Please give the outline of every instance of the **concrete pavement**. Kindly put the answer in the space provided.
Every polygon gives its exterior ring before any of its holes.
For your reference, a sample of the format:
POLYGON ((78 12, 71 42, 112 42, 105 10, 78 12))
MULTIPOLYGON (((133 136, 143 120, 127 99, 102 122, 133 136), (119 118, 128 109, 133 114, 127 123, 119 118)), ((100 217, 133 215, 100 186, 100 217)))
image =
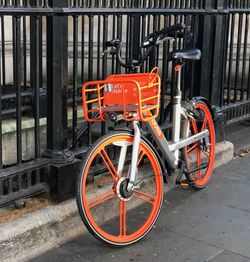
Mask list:
POLYGON ((88 233, 69 242, 43 255, 32 260, 33 262, 64 261, 89 261, 93 262, 118 261, 161 261, 180 262, 184 261, 237 262, 250 261, 250 153, 244 157, 235 159, 229 163, 216 169, 208 187, 200 191, 195 191, 191 189, 185 190, 181 188, 175 188, 166 194, 161 214, 154 228, 145 239, 136 244, 129 247, 118 249, 107 247, 97 241, 88 233))
POLYGON ((234 148, 235 154, 236 155, 240 154, 242 152, 249 151, 250 149, 250 119, 248 119, 229 126, 228 125, 225 131, 226 131, 226 140, 231 142, 234 144, 234 148))
MULTIPOLYGON (((7 223, 0 224, 0 261, 26 261, 40 254, 65 243, 66 242, 74 238, 87 232, 87 230, 84 226, 80 218, 75 199, 73 199, 60 204, 49 206, 28 215, 7 223)), ((233 144, 227 141, 216 144, 216 152, 215 167, 217 167, 232 160, 233 156, 234 148, 233 144)), ((171 176, 168 181, 169 182, 165 190, 168 191, 175 187, 174 176, 171 176)))

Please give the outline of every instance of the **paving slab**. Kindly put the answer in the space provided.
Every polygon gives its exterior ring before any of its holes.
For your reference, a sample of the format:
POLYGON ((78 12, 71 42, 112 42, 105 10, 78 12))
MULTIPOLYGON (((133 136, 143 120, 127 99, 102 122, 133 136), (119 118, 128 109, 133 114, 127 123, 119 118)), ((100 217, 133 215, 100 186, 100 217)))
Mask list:
POLYGON ((122 262, 129 261, 165 261, 182 262, 186 261, 211 262, 250 261, 250 206, 249 202, 250 196, 250 153, 246 157, 238 158, 223 166, 216 169, 208 187, 200 191, 196 191, 191 189, 185 190, 181 188, 175 188, 166 194, 162 211, 155 227, 145 239, 134 245, 124 248, 113 248, 107 247, 96 240, 88 233, 75 239, 32 260, 33 262, 58 261, 118 261, 122 262))
POLYGON ((177 197, 178 188, 172 193, 170 199, 172 204, 176 205, 169 210, 163 209, 164 216, 168 221, 167 229, 168 229, 181 234, 217 247, 234 252, 250 258, 250 205, 249 201, 250 197, 250 154, 245 158, 239 158, 232 161, 227 165, 216 169, 212 180, 208 187, 201 191, 194 192, 194 194, 190 194, 186 192, 182 199, 182 202, 178 203, 174 202, 177 197), (186 220, 192 229, 187 226, 186 220), (177 223, 179 226, 175 227, 177 223))
POLYGON ((227 251, 224 252, 218 255, 214 258, 208 261, 211 262, 250 262, 250 259, 234 253, 227 251))
POLYGON ((241 121, 231 125, 227 126, 226 131, 226 140, 232 142, 234 145, 235 154, 237 155, 240 151, 244 151, 245 150, 250 149, 250 120, 244 120, 246 121, 241 121))
POLYGON ((198 262, 203 261, 207 261, 215 254, 219 254, 223 251, 215 247, 213 247, 198 241, 190 241, 188 237, 184 237, 172 232, 165 231, 158 227, 156 227, 153 234, 151 234, 144 240, 132 246, 125 248, 112 248, 104 246, 94 240, 89 238, 87 235, 66 244, 64 246, 57 249, 53 252, 32 260, 36 262, 65 261, 96 261, 100 262, 111 261, 134 261, 138 262, 155 261, 169 261, 173 262, 186 261, 193 261, 198 262), (86 254, 83 250, 87 251, 86 254))

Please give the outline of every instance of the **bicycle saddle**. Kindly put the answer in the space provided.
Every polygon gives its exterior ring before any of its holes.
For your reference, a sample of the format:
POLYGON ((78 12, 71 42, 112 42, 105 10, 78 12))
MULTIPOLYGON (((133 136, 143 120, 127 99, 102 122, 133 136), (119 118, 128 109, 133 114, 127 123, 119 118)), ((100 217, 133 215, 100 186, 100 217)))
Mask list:
POLYGON ((168 58, 170 61, 178 59, 182 59, 195 60, 199 60, 201 57, 201 51, 198 49, 183 49, 181 50, 177 50, 173 51, 168 54, 168 58))

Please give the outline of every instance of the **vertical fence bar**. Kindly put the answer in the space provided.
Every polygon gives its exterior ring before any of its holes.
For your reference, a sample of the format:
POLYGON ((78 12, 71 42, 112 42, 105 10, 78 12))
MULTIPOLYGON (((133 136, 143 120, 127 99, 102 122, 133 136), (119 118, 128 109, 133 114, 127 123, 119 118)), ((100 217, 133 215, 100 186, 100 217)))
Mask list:
MULTIPOLYGON (((129 56, 129 52, 130 48, 129 43, 130 45, 130 36, 131 26, 130 26, 131 24, 130 19, 131 21, 131 17, 127 15, 126 20, 127 18, 126 25, 127 25, 126 28, 126 51, 125 53, 126 61, 128 61, 130 57, 129 56)), ((125 70, 126 73, 128 73, 127 67, 125 70)))
MULTIPOLYGON (((40 43, 42 40, 40 31, 41 31, 40 23, 41 17, 37 16, 30 18, 30 66, 31 78, 30 76, 31 83, 31 87, 33 91, 34 95, 34 113, 35 129, 34 142, 35 148, 35 158, 38 158, 40 155, 40 103, 39 99, 40 97, 41 77, 41 73, 42 69, 40 59, 41 59, 40 52, 40 43)), ((31 0, 30 3, 32 7, 38 7, 38 3, 39 4, 36 0, 31 0)))
POLYGON ((17 157, 17 162, 19 165, 22 161, 22 142, 21 113, 22 108, 21 107, 21 54, 21 30, 20 21, 21 17, 19 16, 14 16, 13 19, 13 60, 14 68, 13 66, 14 85, 16 92, 16 135, 17 157))
POLYGON ((85 61, 85 56, 84 58, 85 54, 85 16, 82 16, 82 24, 81 41, 81 82, 84 83, 85 81, 85 69, 84 65, 85 61))
MULTIPOLYGON (((2 162, 3 157, 2 142, 2 85, 3 87, 2 82, 2 72, 1 61, 0 64, 0 169, 2 169, 3 165, 3 160, 2 162)), ((3 193, 2 191, 3 189, 2 184, 0 180, 0 197, 3 193)), ((0 62, 1 60, 1 52, 0 54, 0 62)), ((2 31, 2 28, 1 29, 2 31)))
POLYGON ((28 88, 27 87, 27 45, 26 28, 26 16, 24 16, 23 19, 23 81, 24 89, 28 88))
POLYGON ((73 149, 77 147, 77 107, 78 107, 77 102, 77 98, 78 78, 78 16, 73 16, 73 89, 72 96, 73 94, 72 107, 73 112, 72 125, 72 143, 73 149))
POLYGON ((35 97, 35 156, 37 159, 40 155, 40 104, 39 100, 40 96, 41 73, 42 69, 40 61, 41 57, 39 54, 40 54, 40 42, 42 39, 40 36, 40 23, 41 17, 35 17, 35 24, 36 40, 34 44, 35 46, 35 57, 34 55, 35 61, 34 60, 35 70, 35 77, 34 81, 35 97))
MULTIPOLYGON (((122 42, 122 17, 123 16, 119 15, 117 17, 117 38, 121 40, 122 42)), ((119 74, 121 73, 121 67, 117 59, 116 62, 116 73, 119 74)), ((120 1, 119 2, 120 4, 120 1)))
MULTIPOLYGON (((103 44, 102 49, 103 47, 102 65, 102 78, 105 79, 107 75, 107 53, 105 52, 106 46, 105 44, 108 40, 108 29, 107 31, 108 25, 108 17, 109 16, 105 15, 103 17, 103 44)), ((101 135, 104 135, 106 132, 106 122, 102 122, 101 125, 101 135)), ((105 2, 104 4, 106 4, 105 2)))
POLYGON ((101 56, 100 58, 101 48, 101 17, 102 16, 98 15, 98 19, 97 26, 98 27, 97 32, 97 79, 101 78, 100 77, 100 70, 101 70, 100 66, 100 62, 101 56))
POLYGON ((40 77, 39 78, 40 80, 39 85, 40 83, 40 88, 44 87, 43 86, 43 69, 42 71, 43 65, 43 31, 42 18, 40 15, 38 20, 39 32, 39 60, 40 66, 39 64, 40 71, 39 69, 40 73, 40 77))
MULTIPOLYGON (((162 124, 165 118, 164 112, 166 111, 164 110, 165 104, 165 100, 167 76, 168 65, 167 64, 167 59, 163 59, 167 57, 167 44, 166 40, 163 44, 163 51, 162 68, 162 75, 161 92, 161 98, 160 103, 161 101, 160 108, 160 124, 162 124)), ((168 17, 164 16, 164 27, 167 27, 167 18, 168 17)))
MULTIPOLYGON (((224 38, 226 42, 223 55, 224 59, 223 70, 223 80, 224 82, 222 83, 223 87, 220 104, 222 107, 226 102, 226 96, 228 80, 227 73, 229 66, 228 57, 229 41, 230 23, 230 14, 227 14, 224 18, 225 26, 224 30, 225 30, 224 34, 224 38)), ((224 9, 227 9, 229 4, 228 1, 225 1, 224 5, 224 9)))
POLYGON ((108 23, 108 17, 109 16, 105 15, 103 17, 103 48, 102 65, 102 78, 105 79, 107 75, 107 53, 105 52, 106 48, 105 44, 108 40, 108 29, 107 31, 108 23))
MULTIPOLYGON (((113 40, 116 36, 115 37, 116 31, 116 16, 114 15, 112 15, 112 36, 113 40)), ((111 64, 111 73, 114 74, 115 72, 115 57, 113 54, 111 64)), ((115 1, 111 1, 110 6, 110 8, 114 8, 115 6, 115 1)))
POLYGON ((241 48, 242 30, 242 15, 240 14, 237 16, 239 17, 238 21, 237 44, 236 62, 235 78, 234 85, 234 101, 235 103, 238 99, 238 89, 239 71, 240 64, 241 48))
MULTIPOLYGON (((133 60, 137 60, 139 59, 140 51, 140 44, 141 26, 141 16, 139 15, 135 15, 133 19, 133 27, 132 25, 133 31, 132 33, 133 37, 133 42, 132 40, 133 45, 132 52, 133 52, 132 57, 133 60)), ((134 0, 134 8, 136 8, 138 9, 140 4, 139 1, 140 0, 136 0, 135 2, 134 0)))
MULTIPOLYGON (((249 66, 248 73, 247 88, 247 99, 250 99, 250 53, 248 57, 249 57, 249 66)), ((250 3, 249 4, 250 6, 250 3)))
POLYGON ((3 88, 6 84, 6 78, 5 61, 5 27, 4 16, 1 16, 1 35, 2 53, 2 80, 3 88))
POLYGON ((234 40, 234 36, 235 18, 235 14, 231 14, 231 21, 230 38, 230 44, 229 57, 229 61, 228 78, 228 86, 227 99, 227 103, 228 105, 231 101, 231 83, 232 79, 231 77, 232 71, 233 65, 232 67, 233 61, 233 56, 234 40))
MULTIPOLYGON (((144 15, 142 15, 141 20, 141 22, 143 26, 141 26, 141 42, 142 42, 146 35, 146 16, 144 15)), ((141 67, 141 72, 145 72, 145 63, 143 63, 141 67)))
MULTIPOLYGON (((249 31, 249 18, 247 13, 245 16, 245 27, 244 40, 243 57, 242 73, 241 78, 241 95, 240 100, 244 100, 245 83, 246 67, 247 55, 247 51, 249 31)), ((250 65, 250 60, 249 62, 249 67, 250 65)), ((246 90, 247 92, 247 89, 246 90)))
MULTIPOLYGON (((90 15, 89 18, 89 37, 88 54, 88 78, 90 82, 93 78, 93 44, 93 29, 94 19, 93 15, 90 15)), ((88 142, 90 146, 92 143, 92 127, 91 123, 88 123, 88 142)))
POLYGON ((136 16, 133 15, 129 16, 129 32, 127 41, 127 45, 126 48, 128 48, 128 60, 132 60, 133 58, 134 37, 135 37, 134 32, 134 28, 135 22, 134 24, 135 17, 136 16))

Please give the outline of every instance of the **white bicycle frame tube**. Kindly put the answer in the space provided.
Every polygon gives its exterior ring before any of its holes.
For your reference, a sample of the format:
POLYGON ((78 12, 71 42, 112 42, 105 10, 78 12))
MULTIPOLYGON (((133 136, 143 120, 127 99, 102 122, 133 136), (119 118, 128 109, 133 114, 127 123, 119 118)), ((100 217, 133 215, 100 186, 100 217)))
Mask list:
POLYGON ((133 188, 137 172, 137 164, 139 155, 139 151, 141 135, 139 123, 138 121, 133 121, 134 137, 134 141, 132 151, 131 165, 130 166, 129 173, 128 178, 129 176, 129 182, 127 188, 128 191, 130 192, 133 188))
MULTIPOLYGON (((181 118, 181 100, 182 96, 181 89, 180 83, 181 85, 181 73, 179 70, 177 73, 177 86, 176 93, 173 99, 173 133, 172 131, 173 141, 174 143, 179 142, 180 136, 181 118)), ((174 153, 176 159, 178 160, 179 158, 179 150, 175 150, 174 153)))

